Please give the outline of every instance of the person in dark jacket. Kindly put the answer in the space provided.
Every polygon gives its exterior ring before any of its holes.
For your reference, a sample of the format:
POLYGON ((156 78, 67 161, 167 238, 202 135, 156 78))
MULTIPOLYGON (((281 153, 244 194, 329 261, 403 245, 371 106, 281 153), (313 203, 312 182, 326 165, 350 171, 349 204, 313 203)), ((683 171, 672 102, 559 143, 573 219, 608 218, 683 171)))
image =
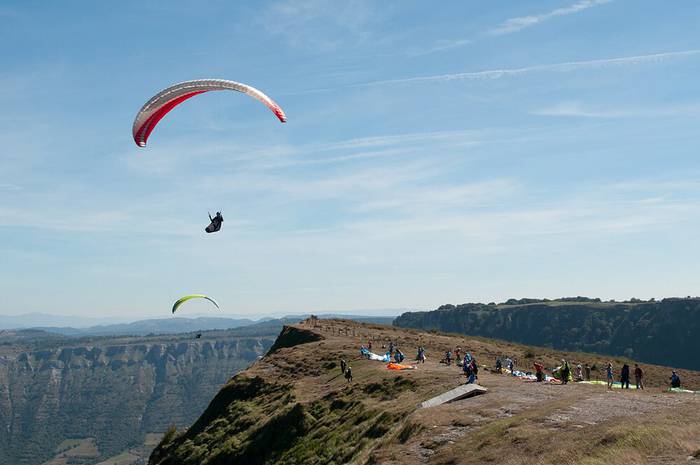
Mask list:
POLYGON ((352 382, 353 379, 352 374, 351 368, 352 367, 348 366, 345 372, 345 377, 348 383, 352 382))
POLYGON ((624 363, 621 369, 620 376, 621 389, 622 388, 629 389, 630 372, 630 368, 628 364, 624 363))
POLYGON ((562 364, 560 374, 561 372, 561 383, 564 385, 568 384, 569 379, 571 372, 570 366, 568 361, 564 359, 562 359, 562 364))
POLYGON ((681 380, 679 376, 676 371, 672 371, 672 375, 670 379, 671 381, 671 388, 681 388, 681 380))
POLYGON ((340 363, 341 374, 345 374, 347 368, 347 364, 345 360, 341 358, 340 363))
POLYGON ((470 363, 471 367, 471 371, 474 377, 474 380, 478 380, 478 365, 474 357, 473 356, 470 363))

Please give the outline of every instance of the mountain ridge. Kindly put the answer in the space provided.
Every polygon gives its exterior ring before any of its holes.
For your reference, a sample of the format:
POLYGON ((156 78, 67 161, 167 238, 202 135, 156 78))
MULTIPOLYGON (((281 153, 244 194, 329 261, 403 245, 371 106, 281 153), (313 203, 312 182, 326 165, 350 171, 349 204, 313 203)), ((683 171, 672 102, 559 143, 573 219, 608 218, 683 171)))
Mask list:
POLYGON ((604 301, 582 297, 554 300, 532 299, 512 299, 500 304, 469 303, 458 305, 444 305, 435 310, 426 312, 407 312, 396 318, 392 324, 398 327, 441 331, 493 338, 525 344, 550 347, 561 350, 592 352, 617 356, 625 356, 649 363, 662 364, 700 370, 700 360, 696 355, 700 349, 700 298, 669 298, 645 301, 634 299, 624 302, 604 301))

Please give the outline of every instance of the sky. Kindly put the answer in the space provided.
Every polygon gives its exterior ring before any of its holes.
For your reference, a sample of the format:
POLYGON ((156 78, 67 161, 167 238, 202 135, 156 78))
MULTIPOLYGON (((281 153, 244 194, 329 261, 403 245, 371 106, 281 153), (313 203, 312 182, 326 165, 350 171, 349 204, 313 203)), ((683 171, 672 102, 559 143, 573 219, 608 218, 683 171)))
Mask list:
MULTIPOLYGON (((0 314, 44 313, 127 318, 167 316, 173 301, 190 292, 214 296, 227 314, 250 315, 400 309, 430 309, 446 303, 502 301, 511 297, 587 296, 614 299, 696 295, 700 293, 700 157, 700 31, 700 1, 680 0, 672 3, 640 0, 442 1, 437 8, 418 1, 124 1, 120 2, 0 0, 0 314), (261 103, 235 92, 212 92, 187 101, 161 121, 144 149, 136 147, 130 134, 134 116, 148 98, 172 83, 197 78, 223 78, 254 85, 283 106, 289 121, 282 125, 261 103), (207 213, 222 210, 225 220, 221 233, 206 235, 207 213)), ((190 313, 210 312, 205 302, 191 302, 190 313)))

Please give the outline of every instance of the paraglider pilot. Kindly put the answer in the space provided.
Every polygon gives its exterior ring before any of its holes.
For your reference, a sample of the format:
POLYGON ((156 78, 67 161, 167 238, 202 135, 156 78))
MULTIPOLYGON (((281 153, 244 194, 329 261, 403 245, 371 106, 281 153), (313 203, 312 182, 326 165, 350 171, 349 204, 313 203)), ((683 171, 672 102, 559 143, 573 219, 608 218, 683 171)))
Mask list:
POLYGON ((222 224, 224 220, 222 214, 221 216, 221 212, 217 212, 214 218, 212 218, 210 214, 208 215, 211 222, 211 224, 205 228, 206 233, 218 232, 221 228, 222 224))

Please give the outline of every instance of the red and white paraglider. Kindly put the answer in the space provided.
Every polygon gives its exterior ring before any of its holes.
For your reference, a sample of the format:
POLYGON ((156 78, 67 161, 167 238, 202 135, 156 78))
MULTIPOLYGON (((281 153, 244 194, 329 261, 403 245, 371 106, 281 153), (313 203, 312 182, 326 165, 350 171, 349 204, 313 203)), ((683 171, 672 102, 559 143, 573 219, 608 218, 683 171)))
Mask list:
POLYGON ((141 147, 145 146, 151 133, 160 120, 175 107, 186 100, 202 93, 211 91, 228 90, 237 91, 248 95, 258 100, 267 106, 277 117, 282 123, 286 122, 286 115, 280 106, 264 93, 248 85, 232 81, 219 79, 205 79, 181 82, 163 90, 150 99, 141 109, 136 116, 132 131, 135 143, 141 147))

